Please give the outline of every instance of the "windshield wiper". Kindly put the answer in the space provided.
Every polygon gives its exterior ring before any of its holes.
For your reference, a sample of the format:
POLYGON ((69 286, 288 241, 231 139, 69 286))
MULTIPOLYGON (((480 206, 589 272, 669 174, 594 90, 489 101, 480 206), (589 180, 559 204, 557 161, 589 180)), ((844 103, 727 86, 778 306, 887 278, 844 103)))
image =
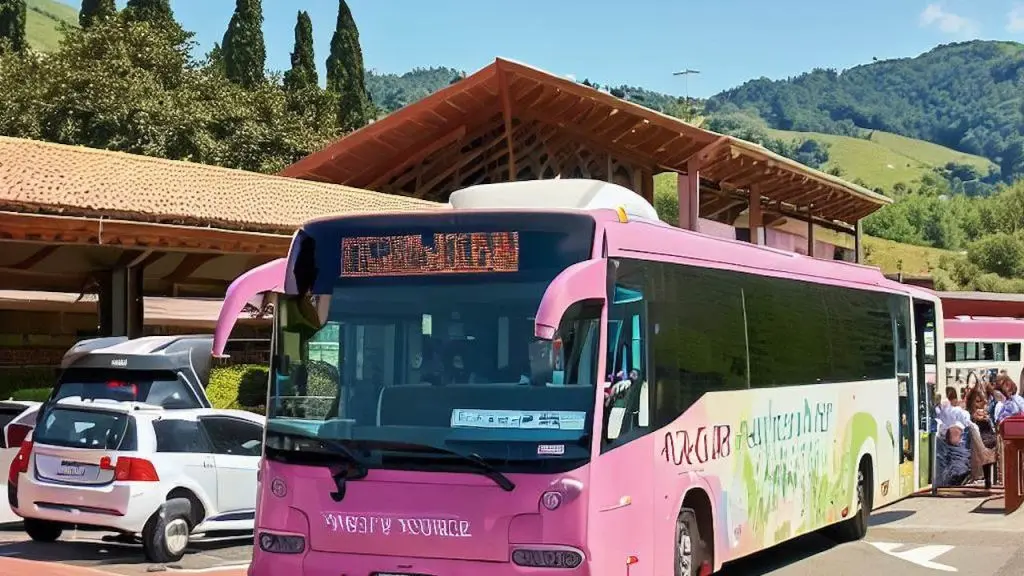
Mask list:
POLYGON ((466 454, 446 448, 423 444, 388 442, 379 442, 368 442, 385 450, 405 451, 414 453, 422 451, 430 453, 443 454, 454 457, 462 461, 473 464, 479 473, 493 480, 499 487, 508 492, 513 491, 516 487, 515 483, 476 453, 466 454))
POLYGON ((336 491, 329 494, 334 502, 341 502, 346 495, 347 480, 357 480, 365 478, 369 472, 366 464, 347 447, 343 443, 327 439, 319 439, 321 446, 330 452, 345 456, 346 462, 342 465, 332 465, 329 469, 336 487, 336 491))

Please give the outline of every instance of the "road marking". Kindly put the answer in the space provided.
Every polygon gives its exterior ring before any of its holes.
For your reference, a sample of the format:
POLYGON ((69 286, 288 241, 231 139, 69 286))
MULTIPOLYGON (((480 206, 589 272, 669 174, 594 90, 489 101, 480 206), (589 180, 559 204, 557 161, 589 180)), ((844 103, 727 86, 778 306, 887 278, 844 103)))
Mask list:
POLYGON ((943 545, 927 545, 900 551, 896 551, 905 544, 882 542, 868 542, 873 546, 884 553, 932 570, 948 572, 958 572, 958 570, 954 567, 932 561, 953 549, 955 546, 943 545))

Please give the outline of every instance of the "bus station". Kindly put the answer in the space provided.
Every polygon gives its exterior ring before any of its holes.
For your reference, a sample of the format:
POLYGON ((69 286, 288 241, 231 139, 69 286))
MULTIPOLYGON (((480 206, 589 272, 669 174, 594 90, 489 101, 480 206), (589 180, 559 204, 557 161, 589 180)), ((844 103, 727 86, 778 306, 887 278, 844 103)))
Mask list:
MULTIPOLYGON (((861 219, 891 201, 882 195, 788 160, 754 144, 703 130, 572 81, 517 62, 501 60, 314 153, 274 176, 0 137, 0 268, 12 293, 0 296, 0 306, 15 320, 0 341, 9 365, 52 366, 71 343, 86 337, 208 331, 215 319, 214 306, 234 279, 249 270, 287 255, 294 231, 307 220, 334 214, 414 213, 442 210, 453 192, 481 184, 583 178, 619 184, 655 205, 655 178, 674 184, 679 228, 718 238, 736 240, 820 259, 860 263, 863 259, 861 219)), ((243 310, 232 338, 265 342, 270 332, 265 310, 243 310)), ((229 569, 240 575, 243 550, 199 554, 179 569, 229 569)), ((96 556, 87 561, 66 560, 108 574, 135 574, 143 567, 96 556)), ((964 295, 950 298, 983 316, 996 315, 996 302, 964 295)), ((17 554, 29 560, 38 551, 29 546, 17 554)), ((262 344, 239 347, 240 352, 255 352, 262 344)))

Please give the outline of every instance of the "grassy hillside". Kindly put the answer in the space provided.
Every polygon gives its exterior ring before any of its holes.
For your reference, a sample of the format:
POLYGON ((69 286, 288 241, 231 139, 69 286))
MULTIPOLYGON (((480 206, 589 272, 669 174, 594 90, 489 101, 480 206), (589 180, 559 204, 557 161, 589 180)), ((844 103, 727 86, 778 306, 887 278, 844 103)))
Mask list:
POLYGON ((869 187, 891 190, 893 185, 900 182, 909 185, 919 182, 922 175, 951 162, 976 166, 984 175, 993 164, 989 159, 960 152, 932 143, 880 131, 872 131, 869 139, 811 132, 796 132, 768 129, 767 133, 774 138, 793 140, 802 140, 810 138, 829 145, 829 161, 824 168, 841 167, 844 178, 850 180, 859 178, 869 187))
POLYGON ((29 43, 34 49, 45 52, 55 51, 58 47, 61 36, 60 28, 64 25, 78 26, 78 10, 70 5, 56 0, 27 0, 26 33, 29 43))
POLYGON ((705 106, 710 114, 744 111, 763 118, 771 128, 850 135, 858 129, 880 130, 928 141, 1001 162, 1001 178, 1007 183, 1024 174, 1024 102, 1020 87, 1024 77, 1024 44, 998 41, 971 41, 939 46, 917 57, 878 61, 844 70, 819 69, 783 80, 756 79, 712 97, 705 106))

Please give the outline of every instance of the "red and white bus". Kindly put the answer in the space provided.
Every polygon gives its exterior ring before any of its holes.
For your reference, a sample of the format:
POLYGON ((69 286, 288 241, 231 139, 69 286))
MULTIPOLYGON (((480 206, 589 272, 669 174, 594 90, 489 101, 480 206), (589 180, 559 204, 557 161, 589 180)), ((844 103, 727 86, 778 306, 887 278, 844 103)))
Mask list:
POLYGON ((1022 357, 1022 345, 1024 341, 1024 319, 1011 318, 961 316, 944 320, 945 336, 946 386, 951 386, 959 390, 984 380, 993 381, 996 374, 1004 370, 1016 381, 1024 368, 1022 357))
POLYGON ((941 340, 941 303, 931 292, 887 280, 877 269, 807 257, 681 230, 659 221, 653 207, 625 188, 588 180, 548 180, 473 187, 454 193, 446 211, 335 217, 308 222, 296 233, 288 257, 251 271, 230 286, 214 341, 219 354, 241 307, 265 293, 276 302, 272 366, 251 575, 523 575, 554 567, 569 575, 692 576, 718 570, 724 563, 827 526, 844 539, 864 537, 871 509, 898 500, 929 483, 927 363, 944 364, 934 348, 941 340))

